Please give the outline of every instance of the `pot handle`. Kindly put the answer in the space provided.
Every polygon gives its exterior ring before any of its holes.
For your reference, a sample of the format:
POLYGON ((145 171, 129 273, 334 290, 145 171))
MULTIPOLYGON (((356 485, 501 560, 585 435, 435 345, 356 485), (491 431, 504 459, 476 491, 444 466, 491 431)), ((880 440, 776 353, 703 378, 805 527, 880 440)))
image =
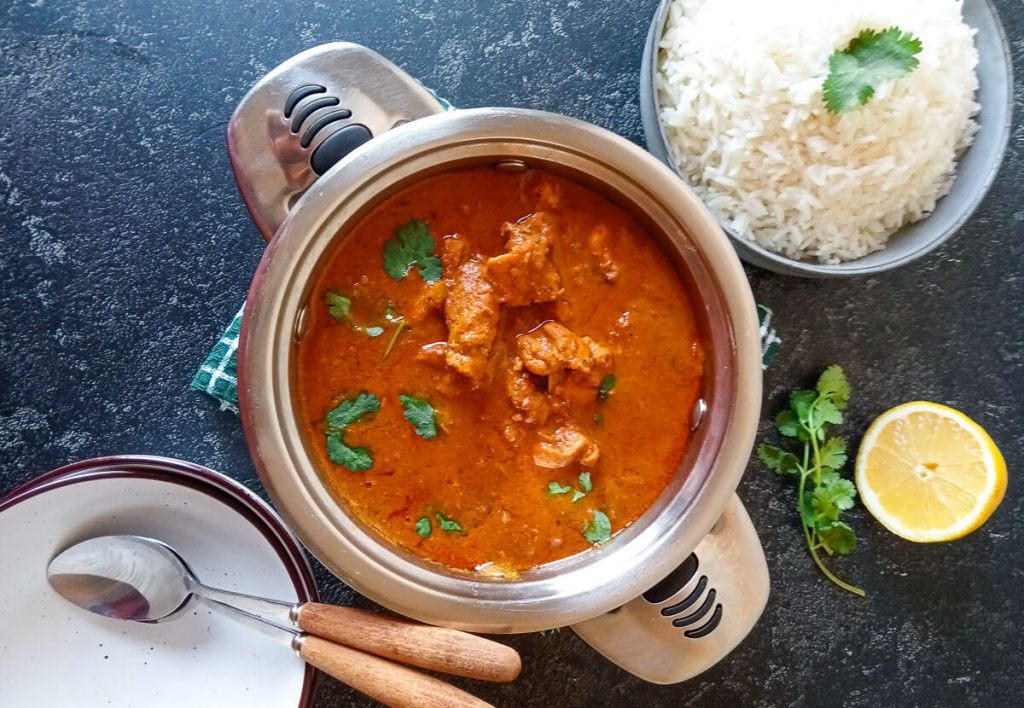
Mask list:
POLYGON ((445 111, 449 108, 404 71, 371 50, 356 44, 340 42, 321 45, 296 55, 265 75, 243 98, 228 125, 228 153, 244 201, 264 238, 271 239, 296 200, 325 172, 375 136, 404 123, 445 111))
POLYGON ((718 522, 684 562, 648 591, 624 605, 592 619, 573 625, 572 629, 593 648, 615 664, 645 680, 659 684, 677 683, 701 673, 721 660, 746 637, 762 613, 769 594, 769 576, 763 550, 750 519, 735 493, 718 522))

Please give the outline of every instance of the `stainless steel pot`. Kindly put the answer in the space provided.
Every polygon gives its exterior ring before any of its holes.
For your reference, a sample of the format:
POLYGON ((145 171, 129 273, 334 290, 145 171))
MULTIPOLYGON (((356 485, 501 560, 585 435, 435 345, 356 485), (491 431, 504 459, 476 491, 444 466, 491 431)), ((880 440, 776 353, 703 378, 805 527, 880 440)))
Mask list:
POLYGON ((239 105, 229 128, 229 149, 241 191, 258 226, 271 241, 254 279, 244 317, 239 351, 240 407, 253 459, 276 506, 316 557, 350 586, 382 605, 422 621, 476 631, 525 632, 569 625, 609 658, 649 680, 666 683, 680 680, 711 666, 746 635, 767 602, 768 578, 760 543, 734 492, 748 459, 757 425, 761 393, 760 339, 754 302, 740 264, 715 220, 670 170, 633 144, 601 128, 559 115, 519 109, 491 108, 449 112, 426 90, 396 67, 363 47, 341 43, 321 46, 298 55, 264 77, 239 105), (348 514, 321 479, 300 433, 292 396, 294 344, 305 334, 305 310, 313 276, 340 233, 386 195, 429 174, 480 163, 511 170, 535 167, 566 175, 594 188, 629 210, 658 238, 694 297, 709 351, 697 429, 677 475, 650 510, 605 546, 524 573, 519 580, 487 579, 454 572, 416 558, 378 537, 348 514))

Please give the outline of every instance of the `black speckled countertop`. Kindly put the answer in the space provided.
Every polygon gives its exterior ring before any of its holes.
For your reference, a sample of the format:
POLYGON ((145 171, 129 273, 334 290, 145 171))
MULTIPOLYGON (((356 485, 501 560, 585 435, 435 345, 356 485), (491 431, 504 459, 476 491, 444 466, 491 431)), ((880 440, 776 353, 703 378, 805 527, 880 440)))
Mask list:
MULTIPOLYGON (((256 3, 244 10, 233 0, 114 0, 10 0, 0 13, 0 493, 65 462, 103 454, 141 452, 185 458, 218 469, 260 491, 237 418, 187 387, 193 373, 241 302, 264 245, 238 196, 225 151, 225 125, 238 100, 263 73, 301 49, 344 38, 375 48, 459 106, 512 105, 557 111, 597 123, 641 144, 637 71, 654 1, 528 0, 498 4, 450 1, 256 3)), ((899 540, 858 509, 851 513, 861 541, 855 554, 838 562, 842 575, 868 590, 863 601, 832 588, 813 568, 791 513, 792 491, 754 464, 738 488, 764 543, 774 587, 766 612, 749 638, 722 663, 693 681, 673 686, 650 686, 607 663, 568 630, 509 638, 525 659, 523 676, 510 686, 473 685, 471 690, 499 705, 1017 706, 1024 697, 1024 521, 1018 472, 1024 462, 1024 345, 1024 167, 1020 84, 1011 142, 998 182, 958 236, 923 261, 878 277, 828 282, 793 279, 750 268, 754 293, 776 312, 784 349, 766 376, 766 411, 775 412, 789 389, 833 361, 843 363, 856 388, 847 428, 855 437, 875 415, 902 401, 927 398, 963 409, 988 429, 1004 452, 1011 475, 1003 505, 982 529, 953 544, 915 545, 899 540)), ((1017 76, 1024 75, 1024 14, 1018 1, 997 0, 1014 52, 1017 76)), ((328 678, 321 683, 317 707, 365 704, 366 700, 328 678)), ((321 591, 328 600, 368 605, 319 567, 321 591)))

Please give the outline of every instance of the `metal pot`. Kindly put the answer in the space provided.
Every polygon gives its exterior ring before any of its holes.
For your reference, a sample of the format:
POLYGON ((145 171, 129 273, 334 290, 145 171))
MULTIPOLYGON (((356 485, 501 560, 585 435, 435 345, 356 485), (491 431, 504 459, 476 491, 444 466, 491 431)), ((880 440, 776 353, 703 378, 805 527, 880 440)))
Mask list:
POLYGON ((244 316, 239 348, 240 408, 252 457, 275 504, 313 554, 342 580, 369 598, 397 612, 430 623, 484 632, 525 632, 570 625, 602 653, 648 680, 665 683, 680 680, 709 667, 744 637, 759 616, 767 599, 768 579, 761 545, 734 492, 748 459, 758 421, 761 392, 761 354, 755 305, 740 263, 711 215, 669 169, 633 144, 601 128, 560 115, 520 109, 496 108, 450 111, 404 72, 364 47, 341 43, 320 46, 293 58, 263 78, 242 101, 229 127, 229 151, 244 199, 270 244, 255 275, 244 316), (305 310, 313 276, 340 233, 384 197, 415 180, 453 168, 484 163, 511 170, 538 167, 582 182, 626 208, 659 240, 693 296, 708 350, 704 387, 692 439, 679 471, 652 508, 605 546, 533 569, 516 580, 488 579, 455 572, 417 558, 381 539, 347 512, 323 482, 301 437, 293 401, 293 349, 305 332, 305 310), (650 656, 638 662, 638 647, 650 656))

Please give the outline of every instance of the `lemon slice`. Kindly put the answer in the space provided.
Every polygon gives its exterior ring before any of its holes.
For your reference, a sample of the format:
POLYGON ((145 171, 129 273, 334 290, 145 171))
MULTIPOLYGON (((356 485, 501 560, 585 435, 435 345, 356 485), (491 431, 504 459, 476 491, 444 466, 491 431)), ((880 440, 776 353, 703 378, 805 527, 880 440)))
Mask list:
POLYGON ((914 542, 936 542, 957 539, 978 528, 988 519, 1003 498, 1007 483, 1006 463, 989 435, 977 424, 961 412, 935 403, 916 401, 898 406, 884 413, 871 424, 857 454, 855 478, 860 497, 871 514, 893 533, 914 542))

